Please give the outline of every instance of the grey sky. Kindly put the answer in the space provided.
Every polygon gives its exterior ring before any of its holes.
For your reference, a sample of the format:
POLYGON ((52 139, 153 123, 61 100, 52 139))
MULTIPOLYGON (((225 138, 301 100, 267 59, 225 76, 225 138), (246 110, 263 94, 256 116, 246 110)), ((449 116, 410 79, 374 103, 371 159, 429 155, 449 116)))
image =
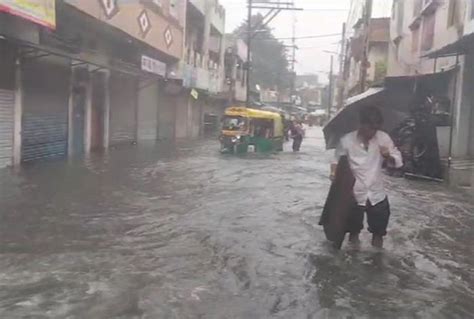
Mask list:
MULTIPOLYGON (((270 27, 274 29, 274 33, 277 37, 286 38, 292 36, 292 25, 294 17, 296 18, 296 37, 341 33, 342 27, 342 23, 347 21, 349 14, 352 1, 352 7, 351 16, 356 17, 360 11, 365 0, 300 0, 295 0, 296 7, 301 7, 306 10, 298 12, 283 12, 270 23, 270 27)), ((297 61, 296 69, 298 74, 313 73, 318 73, 320 77, 321 81, 326 81, 329 68, 330 54, 323 52, 324 50, 331 51, 339 51, 339 44, 341 40, 341 36, 328 37, 311 39, 301 39, 297 40, 297 44, 300 49, 297 53, 297 61)), ((247 13, 246 4, 247 0, 220 0, 220 3, 226 7, 226 32, 230 32, 246 18, 247 13)), ((390 15, 391 0, 374 0, 374 8, 373 17, 390 15)), ((289 44, 291 41, 284 41, 289 44)))

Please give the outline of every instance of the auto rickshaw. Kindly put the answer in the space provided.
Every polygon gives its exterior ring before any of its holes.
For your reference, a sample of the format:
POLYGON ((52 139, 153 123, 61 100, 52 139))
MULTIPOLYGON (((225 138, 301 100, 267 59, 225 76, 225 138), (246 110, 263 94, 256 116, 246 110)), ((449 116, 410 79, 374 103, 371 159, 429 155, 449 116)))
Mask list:
POLYGON ((221 149, 221 153, 227 153, 240 154, 249 152, 270 152, 283 150, 284 132, 283 117, 278 113, 253 109, 244 107, 230 107, 226 109, 225 114, 222 120, 222 129, 220 137, 221 149))

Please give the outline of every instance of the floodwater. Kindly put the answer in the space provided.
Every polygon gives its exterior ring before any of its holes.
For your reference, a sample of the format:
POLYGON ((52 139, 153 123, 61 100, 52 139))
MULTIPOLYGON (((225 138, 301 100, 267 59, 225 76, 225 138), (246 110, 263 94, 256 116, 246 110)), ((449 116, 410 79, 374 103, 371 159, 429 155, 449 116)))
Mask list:
POLYGON ((467 196, 445 190, 442 185, 388 178, 392 208, 391 227, 384 252, 372 250, 367 232, 362 237, 362 246, 357 249, 346 246, 338 253, 326 243, 318 221, 329 184, 327 176, 330 154, 325 153, 320 129, 312 128, 299 154, 288 152, 265 156, 232 157, 218 154, 216 141, 205 141, 173 147, 126 147, 84 160, 48 162, 25 167, 19 172, 0 170, 0 318, 246 318, 472 318, 474 314, 474 207, 467 196))

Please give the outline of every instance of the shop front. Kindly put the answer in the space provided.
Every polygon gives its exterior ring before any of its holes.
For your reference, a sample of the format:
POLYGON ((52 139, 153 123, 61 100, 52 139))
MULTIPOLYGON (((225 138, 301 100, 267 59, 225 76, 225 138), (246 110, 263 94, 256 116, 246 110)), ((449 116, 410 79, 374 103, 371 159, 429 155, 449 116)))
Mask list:
POLYGON ((22 64, 22 87, 23 91, 22 96, 23 107, 22 112, 22 137, 21 160, 27 162, 42 159, 59 158, 67 156, 68 136, 68 109, 70 84, 70 60, 65 58, 50 56, 41 58, 25 60, 22 64), (47 74, 47 80, 43 77, 47 74))

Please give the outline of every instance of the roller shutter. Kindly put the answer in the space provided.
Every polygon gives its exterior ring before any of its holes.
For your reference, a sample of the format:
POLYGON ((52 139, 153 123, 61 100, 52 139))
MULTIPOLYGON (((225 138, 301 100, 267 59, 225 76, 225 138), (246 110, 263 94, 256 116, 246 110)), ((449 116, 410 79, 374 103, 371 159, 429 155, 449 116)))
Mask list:
POLYGON ((110 107, 111 111, 110 124, 110 144, 115 145, 136 142, 137 124, 136 116, 137 110, 136 106, 137 102, 137 85, 136 80, 128 76, 117 74, 113 74, 110 79, 110 107))
POLYGON ((0 89, 0 168, 10 165, 12 160, 13 138, 14 112, 14 92, 10 90, 6 90, 0 89))
POLYGON ((138 140, 157 140, 158 120, 158 113, 159 89, 158 84, 152 84, 144 88, 139 92, 138 107, 138 140))
POLYGON ((29 61, 23 65, 22 73, 23 87, 22 144, 22 160, 24 162, 50 158, 63 157, 67 156, 68 128, 68 106, 70 71, 67 60, 55 58, 49 59, 42 59, 35 61, 29 61))

